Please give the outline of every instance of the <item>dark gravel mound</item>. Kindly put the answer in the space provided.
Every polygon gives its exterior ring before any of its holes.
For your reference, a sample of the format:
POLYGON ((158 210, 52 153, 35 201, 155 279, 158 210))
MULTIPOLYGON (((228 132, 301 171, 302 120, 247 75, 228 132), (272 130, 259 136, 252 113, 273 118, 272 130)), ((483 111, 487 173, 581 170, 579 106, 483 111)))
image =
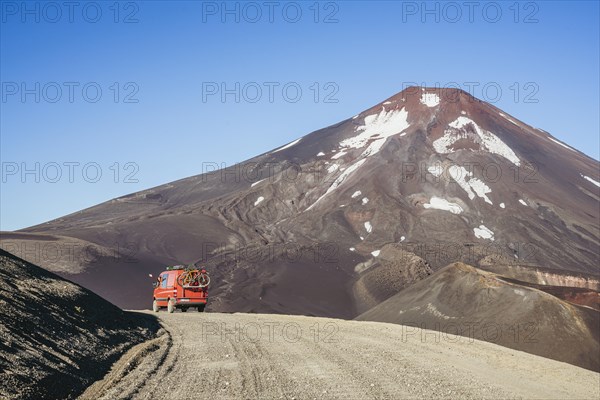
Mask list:
MULTIPOLYGON (((102 378, 116 359, 131 346, 153 336, 158 329, 158 322, 151 317, 122 310, 92 292, 43 269, 20 259, 0 249, 0 399, 41 399, 74 398, 95 380, 102 378)), ((116 274, 113 279, 120 279, 116 274)))
POLYGON ((454 263, 405 289, 357 317, 357 320, 394 323, 437 331, 439 335, 429 337, 424 340, 448 340, 448 333, 486 341, 522 351, 568 363, 595 371, 600 371, 600 339, 598 332, 600 313, 591 307, 581 306, 564 300, 546 291, 505 278, 499 275, 461 263, 454 263))

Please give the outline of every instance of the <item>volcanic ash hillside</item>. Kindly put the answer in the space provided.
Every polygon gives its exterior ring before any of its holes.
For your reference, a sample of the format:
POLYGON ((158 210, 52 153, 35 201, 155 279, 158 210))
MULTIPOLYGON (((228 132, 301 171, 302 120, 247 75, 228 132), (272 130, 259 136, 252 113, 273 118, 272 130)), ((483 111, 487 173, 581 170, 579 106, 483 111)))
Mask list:
POLYGON ((222 171, 212 171, 118 198, 44 224, 0 235, 1 247, 30 258, 34 244, 41 248, 32 255, 43 255, 44 247, 63 249, 70 240, 101 252, 97 257, 75 257, 58 261, 39 258, 39 264, 78 282, 125 308, 146 308, 151 303, 148 273, 158 273, 165 265, 204 261, 213 277, 209 310, 300 314, 351 318, 428 274, 413 270, 418 256, 432 272, 458 260, 482 268, 493 258, 495 271, 523 268, 592 275, 598 274, 600 176, 598 162, 549 135, 460 90, 411 87, 350 118, 222 171), (125 274, 127 278, 114 283, 114 273, 125 274), (398 246, 396 257, 383 249, 398 246))

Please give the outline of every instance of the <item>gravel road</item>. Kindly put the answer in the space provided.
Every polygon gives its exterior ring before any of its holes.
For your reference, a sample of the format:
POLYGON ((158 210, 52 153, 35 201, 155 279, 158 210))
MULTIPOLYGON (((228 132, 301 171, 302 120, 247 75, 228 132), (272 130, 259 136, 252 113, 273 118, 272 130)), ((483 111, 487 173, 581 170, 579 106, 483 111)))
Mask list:
POLYGON ((419 399, 423 398, 498 399, 518 398, 531 399, 600 399, 600 374, 567 364, 464 337, 454 337, 392 324, 296 316, 245 314, 197 313, 190 310, 186 313, 158 313, 164 329, 160 337, 137 346, 128 352, 105 378, 89 388, 80 398, 187 399, 199 398, 222 399, 252 398, 257 399, 366 399, 419 399))

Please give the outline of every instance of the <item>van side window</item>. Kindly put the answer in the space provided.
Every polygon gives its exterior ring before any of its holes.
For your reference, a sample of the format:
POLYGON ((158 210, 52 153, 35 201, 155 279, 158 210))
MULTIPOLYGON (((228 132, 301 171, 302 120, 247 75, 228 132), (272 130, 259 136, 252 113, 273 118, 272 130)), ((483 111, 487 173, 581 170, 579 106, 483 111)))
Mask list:
POLYGON ((168 275, 168 278, 167 287, 170 288, 174 287, 176 274, 172 273, 168 275))
POLYGON ((166 288, 167 286, 167 279, 168 275, 166 274, 162 275, 161 276, 161 280, 160 287, 162 288, 166 288))

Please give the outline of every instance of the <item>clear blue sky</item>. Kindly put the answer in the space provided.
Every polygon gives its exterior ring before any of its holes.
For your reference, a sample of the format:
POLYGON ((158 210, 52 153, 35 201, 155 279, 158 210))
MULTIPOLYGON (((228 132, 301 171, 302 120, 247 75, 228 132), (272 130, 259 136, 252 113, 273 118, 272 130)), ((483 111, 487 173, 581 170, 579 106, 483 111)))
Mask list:
POLYGON ((0 154, 4 173, 0 196, 0 230, 14 230, 40 223, 125 194, 203 172, 202 162, 235 163, 285 144, 312 131, 343 120, 402 90, 408 81, 431 86, 456 82, 466 90, 468 82, 479 82, 472 94, 494 101, 494 87, 501 87, 502 95, 493 103, 526 123, 544 129, 592 157, 599 158, 599 2, 522 2, 515 9, 514 2, 478 2, 472 13, 461 5, 460 11, 443 3, 427 3, 432 13, 420 9, 422 2, 320 2, 281 2, 271 11, 263 2, 227 4, 233 13, 222 15, 221 2, 121 2, 117 10, 111 2, 80 2, 76 9, 56 9, 41 2, 2 2, 0 79, 2 83, 0 154), (207 95, 207 89, 215 89, 210 82, 225 83, 229 89, 255 82, 264 90, 259 98, 252 83, 237 103, 232 93, 222 102, 219 95, 207 95), (21 168, 35 169, 40 162, 40 183, 33 172, 21 177, 21 168), (272 103, 265 82, 277 82, 272 103), (295 87, 302 88, 302 98, 292 103, 295 87), (129 172, 138 183, 125 182, 129 172), (286 100, 281 88, 289 82, 287 96, 286 100), (487 97, 481 93, 483 84, 489 88, 487 97), (98 86, 103 95, 94 103, 98 86), (67 163, 74 163, 72 180, 67 163), (87 175, 83 178, 82 167, 87 164, 87 175), (73 89, 72 103, 69 98, 69 86, 73 89), (94 177, 99 166, 103 176, 94 177), (321 88, 315 102, 315 87, 321 88), (57 179, 57 164, 63 176, 57 179))

